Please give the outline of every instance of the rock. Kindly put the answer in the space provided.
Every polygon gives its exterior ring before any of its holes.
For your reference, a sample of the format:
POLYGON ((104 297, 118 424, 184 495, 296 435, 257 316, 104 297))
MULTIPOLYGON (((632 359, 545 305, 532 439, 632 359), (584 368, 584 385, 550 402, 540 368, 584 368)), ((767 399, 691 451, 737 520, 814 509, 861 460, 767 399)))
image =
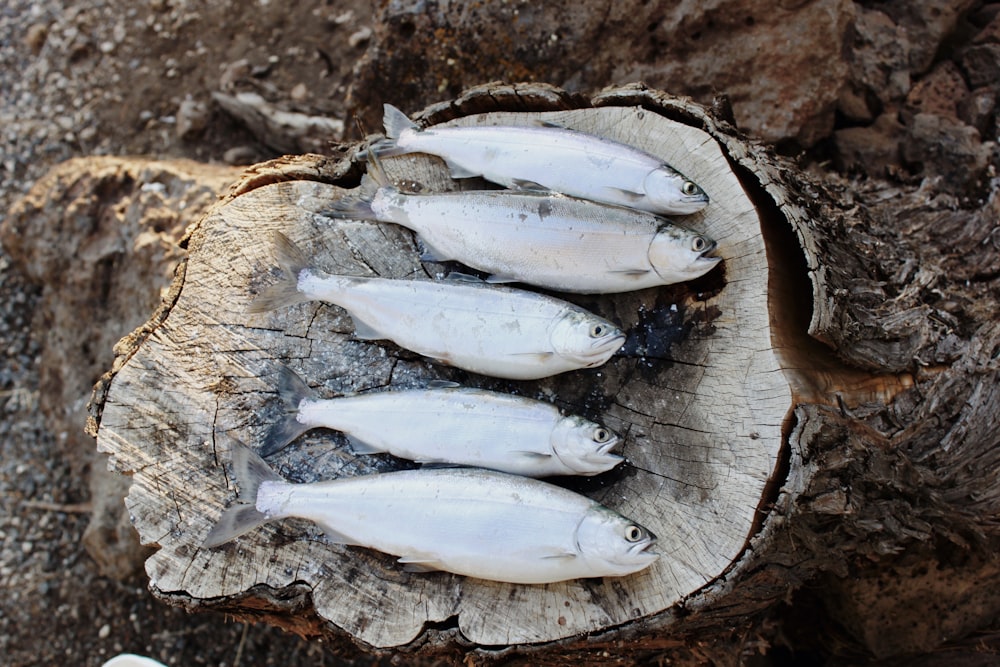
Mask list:
POLYGON ((224 111, 243 124, 259 141, 275 150, 290 153, 323 152, 331 142, 340 140, 343 136, 344 124, 342 120, 304 114, 299 112, 287 111, 265 100, 261 95, 251 92, 239 93, 233 96, 218 92, 213 94, 213 98, 224 111))
POLYGON ((38 55, 41 51, 47 39, 49 30, 48 25, 40 23, 37 23, 30 26, 27 31, 24 40, 29 49, 34 55, 38 55))
POLYGON ((863 173, 876 178, 884 178, 900 167, 900 141, 905 133, 894 112, 882 114, 870 127, 856 127, 839 130, 834 133, 835 163, 838 169, 843 172, 863 173))
POLYGON ((881 8, 892 18, 894 23, 901 27, 907 36, 906 45, 908 52, 908 65, 913 74, 918 75, 928 70, 934 62, 943 40, 953 33, 960 20, 976 2, 976 0, 925 0, 921 2, 891 3, 879 3, 881 8))
POLYGON ((881 107, 880 101, 874 96, 870 90, 859 87, 851 81, 842 89, 838 98, 837 109, 845 118, 854 123, 869 124, 874 120, 876 114, 881 107))
MULTIPOLYGON (((40 357, 39 409, 51 430, 62 437, 71 460, 79 461, 73 474, 83 474, 88 464, 93 470, 106 468, 105 461, 97 461, 93 439, 83 432, 88 415, 86 405, 94 383, 114 359, 113 348, 120 338, 147 320, 161 300, 162 292, 171 282, 176 265, 185 252, 178 244, 189 223, 198 219, 235 178, 239 170, 184 161, 158 162, 139 159, 94 157, 71 160, 56 167, 13 206, 0 231, 5 251, 28 278, 43 286, 41 302, 34 315, 34 328, 47 331, 40 357)), ((85 546, 109 576, 126 576, 135 569, 131 559, 142 553, 127 526, 120 483, 100 481, 106 477, 97 472, 92 487, 95 510, 85 546)))
POLYGON ((1000 4, 985 5, 984 9, 992 7, 992 16, 981 30, 977 33, 973 39, 973 44, 1000 43, 1000 4))
POLYGON ((981 136, 987 136, 991 129, 994 121, 998 91, 996 87, 983 87, 975 90, 965 98, 959 106, 959 117, 962 121, 978 130, 981 136))
POLYGON ((943 176, 942 186, 954 193, 970 193, 978 188, 985 174, 991 153, 996 145, 992 142, 982 142, 978 130, 954 118, 918 112, 906 128, 906 136, 902 145, 902 159, 917 172, 924 176, 943 176))
POLYGON ((975 45, 966 50, 961 60, 961 64, 972 87, 978 87, 993 84, 1000 82, 1000 44, 991 43, 975 45))
POLYGON ((973 0, 931 0, 919 3, 878 3, 878 10, 858 5, 846 39, 846 58, 850 68, 849 83, 857 92, 853 96, 862 98, 873 97, 881 101, 884 109, 903 101, 911 87, 911 81, 930 68, 945 39, 952 34, 963 13, 973 4, 973 0))
POLYGON ((181 139, 190 139, 201 133, 207 127, 210 116, 209 107, 204 103, 188 98, 180 104, 176 116, 176 135, 181 139))
POLYGON ((846 43, 846 58, 849 65, 851 86, 861 92, 855 95, 872 96, 886 106, 902 99, 911 88, 909 60, 909 41, 905 31, 894 23, 892 19, 883 11, 858 7, 856 15, 850 27, 846 43))
POLYGON ((950 61, 944 61, 932 70, 930 74, 914 85, 906 99, 906 110, 911 113, 926 113, 958 118, 958 109, 965 101, 969 92, 961 73, 956 65, 950 61))
POLYGON ((378 126, 387 90, 407 102, 409 111, 465 88, 498 78, 510 81, 544 80, 573 92, 640 80, 647 84, 709 104, 720 90, 730 96, 738 126, 769 141, 792 140, 808 146, 830 133, 839 93, 849 74, 840 53, 855 5, 845 0, 799 3, 786 9, 764 0, 726 0, 703 8, 696 3, 665 10, 661 5, 590 0, 570 5, 559 3, 480 3, 456 13, 449 6, 415 0, 395 0, 386 4, 378 17, 366 57, 360 64, 349 99, 369 126, 378 126), (593 45, 611 40, 621 48, 595 49, 593 45))

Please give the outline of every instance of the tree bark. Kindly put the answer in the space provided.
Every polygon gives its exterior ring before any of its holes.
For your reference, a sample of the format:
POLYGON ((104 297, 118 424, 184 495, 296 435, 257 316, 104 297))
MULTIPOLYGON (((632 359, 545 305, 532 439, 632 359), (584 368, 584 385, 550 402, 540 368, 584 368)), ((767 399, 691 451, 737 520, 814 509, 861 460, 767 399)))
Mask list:
MULTIPOLYGON (((335 159, 309 155, 256 166, 188 235, 189 255, 160 311, 120 345, 116 365, 95 389, 90 428, 114 469, 134 477, 126 502, 142 541, 159 547, 146 566, 155 594, 173 603, 269 621, 304 635, 473 660, 500 660, 527 653, 553 664, 603 661, 612 655, 637 661, 668 649, 735 665, 765 620, 806 581, 827 581, 825 603, 848 630, 845 640, 876 655, 893 655, 980 628, 1000 606, 1000 596, 985 594, 917 629, 905 622, 907 589, 889 600, 874 594, 877 578, 911 575, 923 566, 923 589, 961 604, 955 583, 998 578, 995 545, 999 326, 993 321, 998 270, 989 215, 997 210, 995 197, 961 216, 912 190, 857 192, 828 174, 822 182, 739 133, 727 119, 724 101, 712 110, 638 86, 612 90, 588 99, 545 86, 490 84, 418 115, 425 124, 529 123, 541 118, 632 144, 662 157, 704 187, 713 200, 706 210, 681 221, 717 239, 723 267, 692 283, 620 295, 568 297, 620 324, 630 335, 622 352, 603 368, 532 382, 503 382, 439 366, 389 344, 356 341, 343 310, 313 302, 262 315, 246 312, 255 294, 275 280, 270 235, 280 230, 308 251, 322 269, 359 275, 434 278, 449 267, 421 264, 411 233, 392 225, 326 219, 318 213, 358 185, 361 169, 348 155, 335 159), (300 520, 271 524, 215 551, 198 547, 234 492, 228 466, 230 435, 253 446, 280 412, 274 393, 278 363, 287 363, 327 395, 444 379, 551 399, 563 409, 603 421, 624 436, 627 462, 612 474, 567 484, 649 526, 660 538, 661 560, 640 575, 535 586, 492 583, 441 573, 406 573, 384 553, 329 544, 315 526, 300 520), (909 212, 902 228, 884 215, 889 209, 909 212), (933 255, 944 237, 955 251, 944 258, 933 255)), ((407 464, 390 457, 351 457, 339 434, 310 433, 270 461, 284 477, 310 481, 396 469, 407 464)), ((419 182, 427 190, 456 189, 441 162, 425 155, 385 160, 391 178, 419 182)))

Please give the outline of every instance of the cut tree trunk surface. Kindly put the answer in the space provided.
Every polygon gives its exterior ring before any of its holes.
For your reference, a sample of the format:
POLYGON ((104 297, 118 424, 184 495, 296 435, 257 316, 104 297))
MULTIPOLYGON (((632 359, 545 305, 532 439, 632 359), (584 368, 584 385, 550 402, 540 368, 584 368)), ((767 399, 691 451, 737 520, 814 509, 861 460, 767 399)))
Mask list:
MULTIPOLYGON (((143 542, 159 547, 146 566, 154 592, 179 604, 265 618, 304 635, 350 636, 372 647, 420 646, 425 639, 494 648, 549 642, 645 623, 668 628, 678 603, 719 594, 748 567, 747 546, 767 532, 767 512, 789 470, 783 448, 794 424, 793 409, 803 401, 825 404, 889 396, 909 384, 906 375, 885 380, 845 370, 806 331, 822 339, 831 319, 806 213, 785 193, 776 163, 717 116, 695 105, 634 87, 583 100, 542 86, 512 88, 493 85, 422 113, 425 120, 457 125, 525 124, 545 120, 626 143, 661 157, 704 188, 712 200, 704 211, 677 221, 716 239, 723 264, 692 283, 609 296, 561 296, 618 323, 628 334, 626 345, 606 366, 532 382, 499 381, 433 363, 386 342, 355 340, 350 319, 339 307, 312 302, 258 315, 247 310, 257 293, 280 278, 274 260, 274 232, 286 234, 328 273, 436 280, 458 265, 422 264, 411 232, 393 225, 325 218, 321 211, 359 186, 359 164, 309 155, 255 167, 188 236, 189 256, 162 308, 146 326, 122 342, 115 367, 95 392, 98 448, 110 454, 112 468, 134 478, 126 503, 143 542), (606 424, 623 436, 626 464, 597 478, 555 480, 633 518, 659 535, 659 561, 638 575, 529 586, 495 583, 444 573, 406 573, 393 557, 367 549, 332 544, 308 521, 274 522, 213 551, 199 546, 236 491, 229 464, 233 439, 255 446, 282 412, 275 388, 281 364, 288 364, 324 396, 424 386, 436 378, 534 397, 606 424)), ((285 479, 306 482, 413 467, 388 455, 353 456, 342 435, 330 431, 309 433, 268 461, 285 479)), ((488 186, 482 182, 455 182, 437 157, 410 155, 384 160, 392 180, 420 183, 426 192, 488 186)), ((802 483, 801 469, 787 477, 802 483)))

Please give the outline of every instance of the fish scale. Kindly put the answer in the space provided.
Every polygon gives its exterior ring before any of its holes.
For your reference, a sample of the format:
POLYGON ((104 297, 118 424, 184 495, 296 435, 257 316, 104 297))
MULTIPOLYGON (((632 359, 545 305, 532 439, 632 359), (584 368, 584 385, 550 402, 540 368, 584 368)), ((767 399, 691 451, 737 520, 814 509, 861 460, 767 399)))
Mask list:
POLYGON ((444 159, 454 178, 480 176, 510 188, 550 190, 594 201, 659 213, 681 215, 697 212, 707 206, 709 199, 705 192, 675 169, 658 158, 634 147, 604 138, 551 124, 506 126, 460 126, 420 129, 395 107, 385 104, 384 123, 387 136, 360 155, 388 156, 415 153, 427 153, 444 159))
POLYGON ((691 280, 711 270, 721 259, 707 255, 715 249, 715 241, 653 214, 559 195, 502 191, 469 191, 427 194, 406 193, 385 184, 370 197, 352 196, 333 203, 324 213, 330 217, 365 219, 398 224, 416 232, 428 250, 424 258, 433 261, 454 260, 490 274, 489 282, 520 282, 565 292, 608 293, 631 291, 691 280))
POLYGON ((233 450, 234 472, 239 490, 238 502, 224 512, 202 544, 210 549, 268 522, 291 517, 305 518, 319 524, 332 542, 373 548, 398 557, 408 569, 440 570, 482 579, 525 584, 542 584, 587 577, 622 576, 645 569, 659 557, 651 549, 657 538, 642 526, 580 494, 530 478, 475 468, 402 471, 303 484, 286 483, 246 446, 236 445, 233 450))

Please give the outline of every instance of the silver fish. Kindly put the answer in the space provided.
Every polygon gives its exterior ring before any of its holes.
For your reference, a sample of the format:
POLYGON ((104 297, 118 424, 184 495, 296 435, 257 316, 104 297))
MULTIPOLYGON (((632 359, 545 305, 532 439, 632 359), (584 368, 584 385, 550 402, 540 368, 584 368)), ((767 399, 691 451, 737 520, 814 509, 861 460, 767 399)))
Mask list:
POLYGON ((369 393, 323 400, 290 369, 284 366, 280 373, 278 393, 287 410, 284 420, 273 425, 259 453, 268 457, 308 430, 320 427, 346 432, 356 454, 385 453, 423 463, 457 464, 487 468, 530 477, 565 475, 595 475, 611 469, 624 459, 611 452, 619 442, 619 437, 608 428, 574 415, 564 417, 554 405, 529 398, 459 386, 369 393))
POLYGON ((480 282, 399 280, 333 275, 309 267, 300 250, 280 233, 275 235, 276 257, 285 275, 284 281, 263 291, 251 305, 250 312, 260 312, 310 300, 323 300, 346 309, 354 321, 356 338, 364 340, 390 339, 399 346, 447 364, 492 377, 525 380, 537 379, 568 371, 602 365, 624 344, 625 336, 614 324, 565 301, 521 290, 496 288, 480 282))
POLYGON ((306 484, 292 484, 281 479, 253 452, 241 445, 233 449, 233 464, 239 490, 238 503, 225 510, 202 544, 207 548, 218 546, 268 522, 290 517, 306 518, 318 524, 333 542, 372 548, 398 557, 407 569, 419 571, 440 570, 476 578, 522 584, 541 584, 579 578, 628 575, 650 566, 659 556, 650 550, 656 539, 649 530, 584 496, 538 480, 476 468, 425 469, 360 476, 306 484))
POLYGON ((345 217, 395 223, 417 232, 427 251, 421 259, 429 261, 455 260, 489 274, 488 283, 521 282, 565 292, 590 293, 624 292, 692 280, 711 270, 722 259, 708 256, 717 246, 713 240, 647 212, 595 203, 561 195, 499 191, 469 191, 429 194, 409 194, 384 184, 368 199, 357 195, 336 201, 323 214, 336 218, 345 217))
POLYGON ((454 179, 479 176, 509 188, 554 191, 586 199, 666 214, 690 214, 705 208, 710 200, 701 188, 658 158, 636 148, 607 139, 557 126, 499 126, 433 127, 421 130, 396 108, 386 103, 384 121, 387 138, 375 143, 370 150, 381 156, 420 153, 435 155, 445 160, 454 179))

